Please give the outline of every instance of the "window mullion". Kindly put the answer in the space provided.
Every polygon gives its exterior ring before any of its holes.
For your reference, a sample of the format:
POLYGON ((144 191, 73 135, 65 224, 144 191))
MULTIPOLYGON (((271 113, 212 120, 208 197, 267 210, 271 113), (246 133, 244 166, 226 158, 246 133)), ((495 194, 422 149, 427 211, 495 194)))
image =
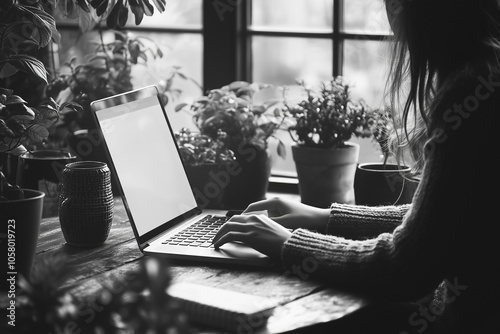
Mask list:
POLYGON ((252 21, 251 17, 252 13, 252 1, 246 1, 237 7, 237 31, 236 38, 237 47, 236 80, 252 81, 252 57, 251 40, 252 38, 249 27, 252 21))
POLYGON ((342 75, 343 71, 343 40, 341 36, 343 28, 343 0, 333 0, 333 63, 333 76, 342 75))

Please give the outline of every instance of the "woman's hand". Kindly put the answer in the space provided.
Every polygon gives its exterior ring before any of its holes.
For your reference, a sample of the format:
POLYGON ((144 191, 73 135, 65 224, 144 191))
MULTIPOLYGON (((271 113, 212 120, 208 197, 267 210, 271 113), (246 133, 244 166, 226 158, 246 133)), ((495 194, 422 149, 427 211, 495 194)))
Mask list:
POLYGON ((270 257, 278 261, 281 259, 281 250, 284 243, 290 238, 291 234, 289 230, 264 215, 256 215, 249 214, 245 215, 238 215, 234 216, 220 228, 213 240, 214 247, 217 249, 224 244, 228 242, 241 242, 270 257))
POLYGON ((330 215, 330 208, 323 209, 307 205, 299 202, 288 200, 284 200, 280 198, 274 198, 257 202, 256 202, 248 206, 244 213, 250 213, 254 211, 258 211, 267 210, 269 217, 276 222, 289 229, 304 228, 321 232, 325 231, 330 215))

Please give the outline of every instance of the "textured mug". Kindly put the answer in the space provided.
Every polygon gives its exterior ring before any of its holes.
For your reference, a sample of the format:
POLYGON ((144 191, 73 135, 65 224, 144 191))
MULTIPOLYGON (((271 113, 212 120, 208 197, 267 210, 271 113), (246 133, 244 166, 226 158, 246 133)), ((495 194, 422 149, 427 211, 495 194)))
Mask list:
POLYGON ((112 222, 114 203, 111 185, 111 178, 110 171, 106 163, 94 161, 80 161, 67 164, 62 172, 62 183, 59 201, 59 218, 63 234, 66 241, 69 245, 86 247, 99 245, 105 242, 109 234, 112 222))

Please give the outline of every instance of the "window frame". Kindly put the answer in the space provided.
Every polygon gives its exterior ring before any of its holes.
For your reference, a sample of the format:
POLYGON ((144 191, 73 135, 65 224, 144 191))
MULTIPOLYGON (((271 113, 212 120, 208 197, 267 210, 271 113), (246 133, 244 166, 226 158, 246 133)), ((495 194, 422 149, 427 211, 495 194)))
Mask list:
POLYGON ((214 10, 214 0, 204 0, 203 14, 205 19, 203 24, 204 30, 205 53, 204 58, 204 86, 209 89, 218 87, 234 80, 252 81, 252 58, 251 41, 254 36, 312 38, 332 40, 333 55, 332 66, 333 71, 332 76, 343 75, 344 55, 344 42, 349 40, 382 41, 386 40, 389 35, 345 32, 343 23, 344 5, 344 0, 333 0, 333 23, 331 32, 305 32, 265 29, 253 29, 248 26, 251 22, 252 0, 217 0, 219 4, 225 4, 222 23, 220 13, 214 10), (214 49, 225 53, 224 62, 214 60, 214 49), (223 72, 225 80, 213 79, 217 74, 223 72), (226 38, 221 38, 221 28, 223 28, 226 38), (217 67, 222 63, 225 67, 217 67))

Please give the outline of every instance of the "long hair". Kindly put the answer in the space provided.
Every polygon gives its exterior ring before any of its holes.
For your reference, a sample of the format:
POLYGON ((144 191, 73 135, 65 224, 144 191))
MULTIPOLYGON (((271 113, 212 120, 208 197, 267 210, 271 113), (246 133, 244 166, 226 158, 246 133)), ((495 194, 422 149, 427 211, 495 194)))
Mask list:
POLYGON ((437 91, 442 90, 447 78, 455 72, 465 67, 468 62, 488 53, 492 48, 499 49, 500 43, 500 6, 498 0, 385 0, 387 13, 393 33, 391 40, 393 44, 392 57, 388 81, 388 89, 391 106, 395 119, 401 119, 401 127, 392 140, 392 147, 399 162, 404 164, 405 152, 409 152, 413 162, 414 171, 419 172, 423 166, 423 146, 427 139, 427 130, 429 115, 433 112, 432 103, 437 91))

